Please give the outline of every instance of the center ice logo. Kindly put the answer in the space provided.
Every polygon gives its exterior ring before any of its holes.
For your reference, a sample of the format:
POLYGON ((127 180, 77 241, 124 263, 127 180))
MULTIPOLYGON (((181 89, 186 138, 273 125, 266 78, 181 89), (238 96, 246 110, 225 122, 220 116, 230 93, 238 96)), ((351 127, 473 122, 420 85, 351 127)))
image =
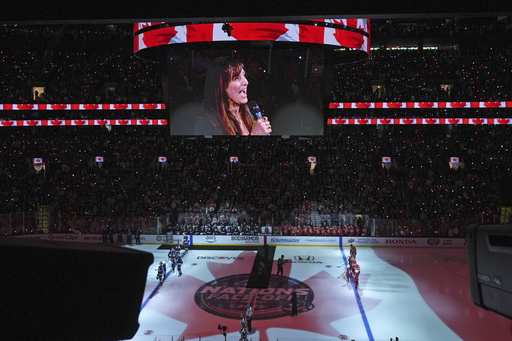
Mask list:
POLYGON ((290 299, 293 291, 297 292, 298 312, 306 312, 313 309, 314 291, 306 284, 290 277, 276 276, 272 275, 270 279, 269 287, 260 289, 256 288, 246 288, 249 277, 249 274, 240 274, 220 278, 209 282, 201 286, 195 293, 195 302, 200 308, 209 313, 226 318, 239 319, 241 311, 245 311, 249 302, 253 304, 254 312, 253 319, 258 320, 271 319, 280 317, 289 316, 291 308, 290 299))

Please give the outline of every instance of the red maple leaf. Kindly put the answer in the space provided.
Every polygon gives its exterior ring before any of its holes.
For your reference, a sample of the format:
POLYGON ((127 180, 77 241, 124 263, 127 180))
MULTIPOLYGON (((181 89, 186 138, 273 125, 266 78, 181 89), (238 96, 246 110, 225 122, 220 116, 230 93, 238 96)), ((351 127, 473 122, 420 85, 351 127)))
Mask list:
POLYGON ((428 124, 435 124, 437 121, 438 120, 434 118, 430 118, 425 120, 427 123, 428 124))
POLYGON ((414 120, 409 118, 407 119, 403 119, 404 124, 411 124, 415 121, 414 120))
POLYGON ((85 104, 83 105, 85 110, 94 110, 98 109, 99 105, 97 104, 85 104))
POLYGON ((3 121, 0 123, 4 126, 12 126, 14 123, 14 121, 3 121))
MULTIPOLYGON (((359 49, 363 46, 364 42, 364 36, 358 32, 354 32, 346 30, 337 29, 334 34, 335 39, 343 46, 353 48, 359 49)), ((347 19, 347 26, 357 27, 357 19, 347 19)), ((338 20, 334 20, 334 23, 339 24, 343 24, 343 22, 338 20)))
POLYGON ((379 121, 383 124, 387 124, 391 123, 391 119, 382 119, 379 121))
POLYGON ((484 106, 488 108, 496 108, 500 106, 501 104, 501 102, 484 102, 484 106))
POLYGON ((511 121, 508 119, 498 119, 497 122, 498 120, 499 124, 507 124, 511 121))
POLYGON ((34 108, 34 104, 19 104, 17 105, 19 110, 32 110, 34 108))
POLYGON ((177 33, 176 28, 174 27, 162 27, 164 28, 159 28, 148 31, 144 33, 143 40, 144 44, 148 47, 163 45, 168 45, 171 40, 177 33))
MULTIPOLYGON (((325 335, 331 335, 334 339, 341 333, 329 323, 345 317, 360 314, 359 307, 351 288, 347 286, 345 291, 340 289, 346 282, 335 277, 321 268, 315 275, 301 282, 303 286, 311 288, 313 292, 313 298, 308 307, 300 305, 301 297, 299 295, 299 315, 295 317, 288 316, 289 303, 285 296, 280 298, 282 305, 273 304, 272 309, 268 309, 269 293, 286 292, 290 287, 288 283, 296 280, 289 277, 293 264, 286 264, 283 276, 271 275, 269 287, 264 289, 250 288, 245 287, 246 282, 241 278, 248 278, 250 269, 256 255, 254 252, 246 251, 239 254, 232 263, 222 263, 207 261, 206 267, 215 280, 206 283, 192 276, 184 275, 178 278, 172 278, 162 286, 146 307, 169 317, 187 324, 178 339, 192 337, 199 338, 214 336, 220 334, 216 329, 217 323, 225 325, 229 333, 236 333, 240 328, 240 314, 244 312, 248 302, 241 298, 247 295, 253 304, 254 309, 252 326, 259 332, 259 338, 263 341, 269 341, 267 331, 274 328, 299 329, 325 335), (215 300, 222 301, 222 314, 233 318, 221 317, 215 314, 215 326, 204 322, 212 320, 212 313, 194 303, 194 297, 199 289, 210 283, 217 283, 230 276, 238 278, 240 286, 236 288, 229 287, 217 292, 214 299, 209 300, 206 308, 210 308, 215 304, 215 300), (277 313, 280 317, 267 317, 277 313), (234 299, 234 295, 238 295, 238 299, 234 299), (309 313, 314 309, 315 313, 309 313)), ((380 300, 364 297, 360 297, 365 310, 370 310, 378 304, 380 300)), ((369 276, 360 275, 360 291, 362 291, 369 276)), ((277 267, 275 260, 272 269, 274 274, 277 267)))
POLYGON ((403 104, 402 102, 388 102, 387 105, 388 108, 392 108, 397 109, 395 108, 400 108, 404 105, 403 104))
POLYGON ((463 108, 467 106, 467 103, 465 102, 451 102, 450 104, 452 108, 463 108))
POLYGON ((358 119, 357 121, 358 123, 363 125, 368 123, 368 120, 366 119, 358 119))
POLYGON ((482 124, 484 121, 484 119, 476 118, 474 119, 473 120, 474 124, 482 124))
POLYGON ((158 105, 156 104, 143 104, 143 106, 144 108, 149 110, 152 109, 156 109, 158 105))
POLYGON ((129 104, 114 104, 114 108, 117 110, 123 110, 127 109, 128 105, 129 104))
POLYGON ((67 104, 51 104, 51 108, 55 110, 63 110, 67 108, 67 104))
POLYGON ((347 121, 344 119, 335 119, 335 123, 338 124, 343 124, 347 121))

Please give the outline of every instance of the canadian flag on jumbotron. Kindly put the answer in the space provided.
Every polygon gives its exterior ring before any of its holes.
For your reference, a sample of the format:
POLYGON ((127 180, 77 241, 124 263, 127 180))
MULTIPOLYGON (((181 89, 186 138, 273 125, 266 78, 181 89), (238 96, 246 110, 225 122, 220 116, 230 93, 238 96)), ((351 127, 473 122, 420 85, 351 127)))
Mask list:
POLYGON ((450 162, 455 163, 461 162, 460 161, 459 157, 450 157, 450 162))
POLYGON ((237 156, 232 156, 231 155, 230 160, 231 163, 238 162, 239 160, 237 156))
POLYGON ((103 156, 96 156, 95 158, 95 162, 102 163, 100 162, 104 162, 104 160, 103 156))
POLYGON ((158 158, 158 162, 163 163, 167 162, 167 157, 163 156, 159 156, 158 158))
POLYGON ((41 164, 43 163, 43 159, 41 158, 33 158, 33 163, 34 165, 41 164))
POLYGON ((385 156, 386 157, 382 157, 382 163, 391 163, 391 157, 385 156))

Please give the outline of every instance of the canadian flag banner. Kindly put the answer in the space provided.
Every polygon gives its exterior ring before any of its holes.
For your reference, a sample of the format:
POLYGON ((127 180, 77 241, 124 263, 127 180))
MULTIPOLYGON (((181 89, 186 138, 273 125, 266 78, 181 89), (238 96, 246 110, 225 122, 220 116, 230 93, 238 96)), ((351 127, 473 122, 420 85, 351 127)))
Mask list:
POLYGON ((309 156, 308 158, 308 162, 317 162, 317 158, 314 156, 309 156))
POLYGON ((455 163, 461 162, 460 161, 459 157, 450 157, 450 162, 455 163))
POLYGON ((162 163, 166 163, 167 161, 167 157, 163 156, 159 156, 158 158, 158 162, 162 163))
POLYGON ((475 101, 473 102, 336 102, 328 104, 330 109, 461 109, 465 108, 470 109, 499 108, 512 108, 512 101, 475 101))
POLYGON ((0 127, 58 127, 71 126, 75 127, 98 126, 103 126, 107 125, 114 126, 133 125, 144 126, 142 125, 151 126, 167 126, 167 119, 92 119, 61 119, 39 120, 16 120, 4 119, 0 121, 0 127))
POLYGON ((240 161, 239 160, 238 156, 231 156, 230 158, 230 162, 232 163, 236 163, 240 161))
POLYGON ((341 118, 331 118, 327 120, 327 125, 508 125, 512 124, 512 118, 468 118, 464 117, 444 118, 424 118, 420 117, 412 118, 364 118, 345 117, 341 118))
POLYGON ((143 50, 167 45, 193 43, 220 42, 261 41, 317 44, 336 47, 344 47, 370 53, 370 19, 316 19, 314 20, 306 20, 302 23, 280 22, 225 22, 182 25, 165 24, 161 22, 153 23, 144 22, 134 23, 134 53, 136 54, 143 50))
POLYGON ((96 156, 95 158, 95 162, 100 163, 104 162, 104 157, 102 156, 96 156))
POLYGON ((33 164, 36 165, 41 164, 43 163, 43 159, 41 158, 33 158, 33 164))
POLYGON ((382 157, 382 163, 391 163, 391 157, 387 156, 383 156, 385 157, 382 157))

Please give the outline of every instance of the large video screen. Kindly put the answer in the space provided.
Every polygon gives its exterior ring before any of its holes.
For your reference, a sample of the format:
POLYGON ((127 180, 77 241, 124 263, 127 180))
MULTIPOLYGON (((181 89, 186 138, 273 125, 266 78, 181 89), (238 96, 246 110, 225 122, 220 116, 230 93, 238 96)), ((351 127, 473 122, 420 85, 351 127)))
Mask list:
POLYGON ((322 77, 323 65, 321 51, 316 52, 299 49, 259 50, 251 49, 243 50, 216 50, 202 51, 189 57, 181 57, 172 62, 166 95, 170 113, 169 123, 171 134, 177 135, 322 135, 324 127, 323 110, 325 103, 322 77))
POLYGON ((163 96, 169 111, 169 127, 172 135, 195 136, 235 135, 322 136, 326 122, 324 113, 329 109, 329 85, 337 55, 356 55, 360 59, 368 56, 369 42, 368 21, 356 19, 350 21, 308 21, 298 24, 270 23, 228 23, 173 26, 163 23, 140 23, 135 25, 134 52, 138 57, 160 61, 163 65, 163 96))

